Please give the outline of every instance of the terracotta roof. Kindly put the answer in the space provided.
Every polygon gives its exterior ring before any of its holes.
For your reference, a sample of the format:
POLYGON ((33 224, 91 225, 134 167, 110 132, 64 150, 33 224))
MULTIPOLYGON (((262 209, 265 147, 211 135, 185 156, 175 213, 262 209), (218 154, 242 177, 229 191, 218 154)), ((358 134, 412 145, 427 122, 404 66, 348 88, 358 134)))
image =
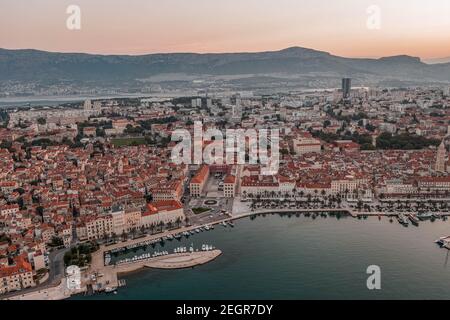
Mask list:
POLYGON ((183 206, 179 201, 173 200, 163 200, 159 201, 156 201, 148 204, 147 206, 147 210, 143 215, 155 214, 160 212, 163 211, 172 211, 180 209, 184 208, 183 207, 183 206))
POLYGON ((200 184, 200 183, 204 182, 209 172, 209 169, 207 165, 203 165, 198 171, 195 176, 191 179, 191 183, 196 183, 200 184))

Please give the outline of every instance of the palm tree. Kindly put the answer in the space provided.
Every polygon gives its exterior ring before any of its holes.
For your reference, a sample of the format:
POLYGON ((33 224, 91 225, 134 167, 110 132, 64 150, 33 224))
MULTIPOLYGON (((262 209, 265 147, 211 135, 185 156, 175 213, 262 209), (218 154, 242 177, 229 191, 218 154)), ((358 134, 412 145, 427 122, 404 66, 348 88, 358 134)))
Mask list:
POLYGON ((357 207, 358 210, 360 211, 363 205, 362 201, 360 200, 358 200, 357 207))
POLYGON ((177 217, 176 222, 177 227, 179 228, 182 221, 180 217, 177 217))

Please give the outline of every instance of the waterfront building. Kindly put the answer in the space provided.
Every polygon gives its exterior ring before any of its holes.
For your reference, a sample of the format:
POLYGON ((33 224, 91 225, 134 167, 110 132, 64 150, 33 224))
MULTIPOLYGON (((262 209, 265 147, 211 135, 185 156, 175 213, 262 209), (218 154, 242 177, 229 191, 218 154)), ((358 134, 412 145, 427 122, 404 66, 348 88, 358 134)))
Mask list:
POLYGON ((190 185, 190 195, 193 197, 200 197, 202 193, 207 180, 209 176, 209 166, 205 165, 202 165, 195 175, 191 180, 190 185))
POLYGON ((301 182, 296 184, 296 191, 303 194, 304 195, 326 195, 331 194, 331 183, 327 182, 301 182))
POLYGON ((235 191, 236 185, 236 177, 232 175, 227 175, 224 180, 224 188, 223 193, 224 191, 224 197, 231 198, 235 196, 236 189, 235 191))
POLYGON ((185 217, 183 209, 183 205, 178 201, 172 200, 168 200, 164 201, 159 201, 153 202, 148 204, 146 210, 142 213, 141 220, 141 225, 147 228, 152 226, 157 226, 162 223, 164 224, 171 223, 173 224, 179 222, 184 221, 185 217))
POLYGON ((331 189, 332 193, 336 194, 339 193, 351 193, 355 191, 360 185, 367 182, 367 179, 361 178, 356 177, 351 175, 347 175, 337 179, 331 181, 331 189))
POLYGON ((128 232, 138 229, 141 225, 141 209, 138 207, 131 207, 126 209, 124 213, 125 227, 125 231, 128 232))
POLYGON ((81 226, 77 227, 76 232, 77 230, 77 235, 80 240, 84 239, 91 240, 101 239, 107 236, 111 236, 113 232, 113 220, 112 215, 103 215, 99 216, 89 216, 84 220, 85 229, 81 226))
POLYGON ((241 195, 246 196, 256 196, 258 195, 267 198, 272 198, 279 197, 280 185, 275 176, 257 176, 243 176, 241 182, 241 195))
POLYGON ((124 209, 119 206, 114 206, 111 212, 112 220, 112 229, 115 234, 121 234, 124 232, 129 232, 140 227, 141 225, 141 209, 138 207, 131 207, 124 209))
POLYGON ((33 271, 31 263, 28 262, 25 257, 21 256, 17 256, 14 260, 12 265, 5 266, 0 268, 0 295, 8 292, 20 290, 26 288, 33 287, 36 285, 33 279, 33 271))
POLYGON ((418 178, 418 188, 419 188, 424 192, 430 192, 443 191, 450 192, 450 176, 446 176, 442 177, 422 177, 418 178))

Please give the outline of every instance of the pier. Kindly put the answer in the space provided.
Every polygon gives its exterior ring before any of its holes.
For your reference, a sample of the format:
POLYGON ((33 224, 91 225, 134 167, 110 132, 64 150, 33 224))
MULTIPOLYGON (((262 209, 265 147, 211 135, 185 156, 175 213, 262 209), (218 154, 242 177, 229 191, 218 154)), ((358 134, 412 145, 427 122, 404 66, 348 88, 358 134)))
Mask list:
MULTIPOLYGON (((95 274, 101 275, 96 282, 99 292, 108 289, 114 289, 120 287, 120 283, 119 277, 125 274, 137 271, 141 269, 149 268, 160 269, 177 269, 190 268, 205 264, 215 259, 222 254, 222 250, 214 249, 216 250, 187 252, 183 253, 177 253, 135 261, 114 265, 102 266, 95 270, 95 274)), ((96 255, 96 264, 99 265, 99 260, 104 258, 100 255, 96 255)))

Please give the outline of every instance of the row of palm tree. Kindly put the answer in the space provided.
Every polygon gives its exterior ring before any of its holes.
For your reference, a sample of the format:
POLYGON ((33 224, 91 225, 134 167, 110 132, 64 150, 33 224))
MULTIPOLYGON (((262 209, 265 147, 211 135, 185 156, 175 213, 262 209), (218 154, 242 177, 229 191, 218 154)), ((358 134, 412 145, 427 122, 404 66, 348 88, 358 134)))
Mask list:
MULTIPOLYGON (((331 208, 340 208, 344 197, 340 194, 332 195, 327 195, 321 198, 307 194, 306 198, 299 199, 295 197, 289 198, 263 198, 264 193, 254 199, 250 193, 247 197, 252 200, 250 207, 252 211, 258 208, 262 208, 271 209, 290 206, 293 206, 297 208, 318 208, 322 209, 331 208)), ((425 211, 423 210, 437 211, 441 210, 446 211, 450 207, 447 201, 441 200, 431 200, 419 202, 407 202, 398 200, 395 202, 389 202, 373 204, 364 203, 360 198, 355 205, 349 205, 349 207, 357 209, 359 211, 363 210, 365 212, 400 211, 425 211)))

